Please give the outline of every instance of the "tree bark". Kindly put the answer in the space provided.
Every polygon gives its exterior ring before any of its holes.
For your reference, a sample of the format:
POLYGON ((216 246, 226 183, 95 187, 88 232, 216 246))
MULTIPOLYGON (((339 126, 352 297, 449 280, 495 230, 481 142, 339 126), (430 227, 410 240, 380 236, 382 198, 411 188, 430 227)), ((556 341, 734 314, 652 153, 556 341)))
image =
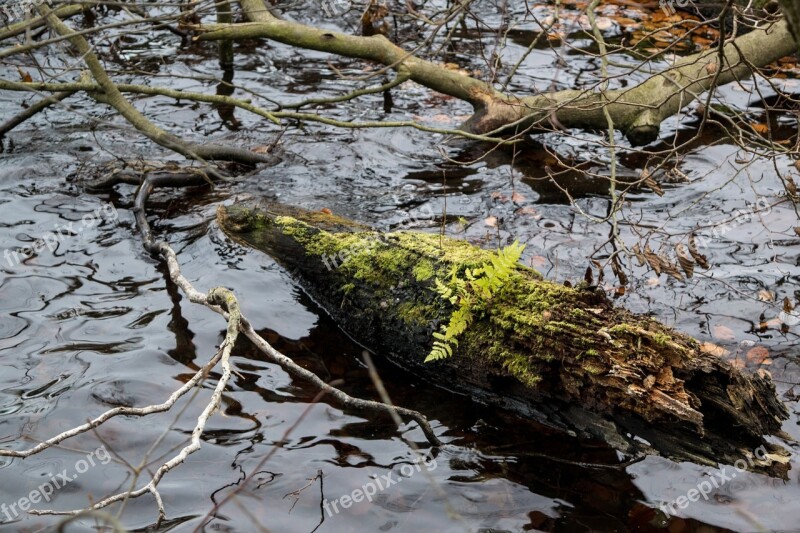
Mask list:
MULTIPOLYGON (((296 274, 305 288, 355 340, 433 383, 581 435, 599 438, 626 451, 639 450, 707 464, 735 461, 764 443, 763 435, 777 433, 788 414, 768 376, 747 376, 724 360, 704 352, 698 342, 655 321, 614 307, 601 291, 587 287, 573 289, 544 280, 537 272, 520 265, 489 302, 476 312, 452 356, 436 363, 423 363, 432 346, 432 333, 449 320, 456 308, 434 290, 435 280, 448 281, 453 274, 490 263, 493 254, 460 241, 425 233, 399 232, 383 234, 339 217, 273 205, 250 203, 219 209, 218 222, 233 239, 268 253, 296 274), (648 446, 630 436, 646 438, 648 446)), ((782 461, 757 463, 756 468, 775 474, 784 472, 782 461)))
POLYGON ((800 51, 800 3, 796 0, 779 0, 781 11, 786 18, 790 30, 794 39, 795 47, 795 52, 800 51))

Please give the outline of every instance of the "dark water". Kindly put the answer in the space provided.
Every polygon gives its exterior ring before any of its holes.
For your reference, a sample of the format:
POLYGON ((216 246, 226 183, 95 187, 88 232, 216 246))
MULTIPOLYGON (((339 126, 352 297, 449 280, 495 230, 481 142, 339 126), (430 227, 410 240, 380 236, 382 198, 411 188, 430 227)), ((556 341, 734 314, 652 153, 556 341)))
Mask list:
MULTIPOLYGON (((625 466, 616 452, 483 407, 424 383, 376 359, 394 402, 423 412, 447 446, 433 453, 415 425, 397 428, 388 420, 364 418, 321 403, 310 405, 316 392, 267 362, 243 341, 232 357, 235 372, 219 413, 209 421, 201 450, 159 483, 169 525, 180 531, 195 529, 222 498, 239 491, 211 517, 207 530, 343 531, 658 531, 663 524, 653 510, 715 476, 714 469, 653 457, 625 466), (400 482, 376 491, 372 499, 329 514, 323 506, 389 475, 400 482), (415 443, 427 462, 420 465, 408 441, 415 443)), ((51 109, 4 138, 0 172, 0 444, 20 450, 115 406, 161 403, 213 355, 225 331, 220 316, 190 303, 167 281, 163 267, 143 251, 130 211, 134 188, 123 184, 109 194, 87 194, 82 184, 110 154, 159 159, 165 155, 104 109, 73 96, 69 109, 51 109), (37 238, 53 245, 32 253, 37 238)), ((244 191, 311 208, 325 208, 385 228, 408 223, 434 231, 446 211, 448 232, 491 247, 515 238, 527 244, 525 259, 555 280, 581 280, 591 254, 608 237, 609 225, 589 222, 545 177, 551 149, 596 173, 607 175, 608 153, 586 132, 537 137, 518 152, 496 151, 479 162, 461 166, 443 161, 439 147, 453 160, 467 161, 484 154, 486 147, 408 130, 346 131, 310 126, 289 128, 279 143, 280 162, 216 187, 156 192, 149 212, 156 231, 176 249, 185 276, 201 291, 220 285, 234 289, 249 319, 274 346, 326 379, 343 379, 343 390, 363 398, 377 397, 360 357, 361 352, 268 256, 232 244, 213 222, 216 207, 244 191)), ((708 237, 702 250, 715 265, 684 283, 632 266, 630 287, 617 302, 719 346, 754 372, 759 365, 745 357, 755 346, 767 349, 780 394, 792 393, 800 375, 796 352, 798 325, 784 328, 777 321, 784 297, 800 298, 800 241, 793 231, 798 219, 776 174, 795 172, 788 157, 773 161, 748 157, 712 129, 684 153, 679 167, 688 179, 664 186, 664 197, 645 190, 631 194, 620 227, 629 246, 637 242, 636 232, 654 231, 653 248, 696 226, 715 226, 756 205, 771 207, 708 237)), ((73 509, 147 481, 150 473, 184 444, 220 375, 215 371, 196 394, 187 395, 167 414, 111 420, 96 431, 24 460, 0 459, 0 530, 48 530, 60 519, 15 512, 22 499, 61 471, 72 479, 34 508, 73 509)), ((744 472, 683 510, 667 524, 669 531, 797 531, 800 517, 797 465, 786 482, 744 472)), ((329 57, 268 43, 237 45, 235 81, 280 100, 316 91, 332 95, 349 87, 328 69, 329 57)), ((151 119, 184 136, 209 136, 246 147, 274 141, 275 129, 238 111, 239 131, 226 130, 212 108, 158 98, 136 101, 151 119)), ((176 54, 177 43, 169 36, 130 46, 127 57, 153 69, 152 83, 213 92, 215 84, 188 77, 220 75, 209 44, 176 54)), ((324 110, 328 116, 377 120, 467 116, 469 108, 409 83, 394 91, 394 110, 386 115, 379 95, 324 110)), ((582 84, 599 68, 592 60, 558 64, 552 51, 542 49, 525 64, 516 89, 526 84, 547 89, 555 76, 564 87, 582 84)), ((567 173, 564 182, 576 190, 576 205, 589 214, 604 216, 608 206, 605 182, 567 173)), ((130 530, 149 528, 158 518, 152 496, 127 502, 120 520, 130 530)), ((722 89, 721 99, 758 117, 763 109, 738 87, 722 89)), ((508 45, 509 62, 522 53, 533 30, 524 28, 508 45)), ((19 110, 20 95, 0 92, 3 118, 19 110)), ((625 156, 620 175, 638 176, 641 158, 625 156)), ((451 59, 465 65, 475 60, 468 44, 451 59)), ((783 428, 796 438, 799 434, 795 413, 783 428)), ((676 133, 677 120, 664 123, 662 139, 676 133)), ((482 8, 488 24, 498 16, 488 1, 482 8)), ((338 68, 357 73, 362 64, 342 61, 338 68)), ((87 530, 95 521, 88 518, 70 527, 87 530)), ((690 124, 679 135, 694 133, 690 124)))

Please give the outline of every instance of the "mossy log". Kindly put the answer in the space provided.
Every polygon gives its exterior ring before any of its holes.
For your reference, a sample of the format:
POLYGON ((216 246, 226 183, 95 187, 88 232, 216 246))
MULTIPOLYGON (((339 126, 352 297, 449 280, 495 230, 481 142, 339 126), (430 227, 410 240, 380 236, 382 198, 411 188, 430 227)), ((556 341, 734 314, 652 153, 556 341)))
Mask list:
MULTIPOLYGON (((721 358, 703 352, 698 342, 653 320, 614 307, 601 291, 585 287, 571 288, 545 280, 535 270, 519 265, 460 338, 454 356, 432 363, 423 363, 432 346, 432 333, 447 323, 455 308, 433 290, 434 280, 486 264, 495 255, 461 240, 417 232, 382 233, 337 216, 251 201, 218 210, 218 224, 236 241, 266 252, 295 274, 306 291, 331 314, 344 331, 366 347, 435 384, 582 436, 600 438, 622 451, 654 453, 705 464, 728 463, 750 456, 768 434, 776 434, 788 415, 768 375, 746 375, 721 358)), ((766 445, 772 452, 768 458, 755 464, 755 468, 772 473, 784 473, 779 447, 766 445)))

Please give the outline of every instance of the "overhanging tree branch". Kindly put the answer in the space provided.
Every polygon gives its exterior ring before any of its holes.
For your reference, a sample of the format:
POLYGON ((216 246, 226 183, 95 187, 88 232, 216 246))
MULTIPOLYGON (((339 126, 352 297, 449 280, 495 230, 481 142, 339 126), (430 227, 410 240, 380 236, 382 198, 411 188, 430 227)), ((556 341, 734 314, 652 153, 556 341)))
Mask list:
POLYGON ((603 129, 607 127, 606 109, 614 123, 634 145, 648 144, 657 138, 661 122, 717 84, 724 84, 749 77, 752 72, 751 65, 764 66, 795 51, 796 47, 786 22, 780 21, 768 27, 755 30, 728 43, 720 50, 712 49, 680 59, 671 68, 630 89, 607 91, 602 95, 592 90, 568 90, 526 97, 504 94, 485 82, 414 56, 381 35, 367 37, 350 35, 279 19, 271 15, 261 0, 242 0, 240 4, 251 22, 231 25, 204 25, 195 28, 202 32, 196 39, 207 41, 225 39, 229 40, 264 38, 301 48, 332 53, 346 57, 373 61, 394 68, 407 70, 410 79, 431 89, 471 103, 475 113, 462 127, 473 133, 481 134, 509 127, 541 129, 555 122, 567 128, 603 129))

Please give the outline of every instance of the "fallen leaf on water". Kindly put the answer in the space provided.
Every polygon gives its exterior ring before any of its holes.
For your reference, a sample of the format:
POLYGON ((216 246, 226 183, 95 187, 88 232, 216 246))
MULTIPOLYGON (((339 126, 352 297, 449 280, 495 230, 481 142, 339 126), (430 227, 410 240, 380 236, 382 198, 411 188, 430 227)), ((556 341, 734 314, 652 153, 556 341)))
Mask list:
POLYGON ((518 203, 522 203, 526 200, 525 196, 517 192, 514 192, 511 197, 512 202, 518 203))
POLYGON ((452 122, 453 118, 449 116, 444 114, 438 114, 431 117, 430 120, 434 122, 441 123, 448 123, 452 122))
POLYGON ((488 216, 484 221, 487 226, 493 227, 497 227, 497 218, 494 216, 488 216))
POLYGON ((757 365, 768 365, 772 363, 770 356, 769 350, 762 346, 756 346, 749 350, 746 355, 747 360, 750 364, 757 365))
POLYGON ((527 206, 520 208, 517 212, 517 214, 519 214, 531 216, 537 219, 542 217, 538 214, 538 213, 535 208, 528 206, 527 206))
POLYGON ((548 264, 547 263, 547 259, 543 256, 537 255, 536 256, 532 256, 530 259, 530 263, 532 267, 543 267, 548 264))
POLYGON ((796 196, 798 192, 797 186, 791 176, 787 175, 788 176, 784 176, 784 183, 786 191, 788 192, 790 196, 796 196))
POLYGON ((735 335, 734 331, 730 328, 723 325, 715 325, 712 329, 712 335, 717 339, 726 341, 730 341, 735 339, 735 335))
POLYGON ((770 319, 765 321, 761 323, 763 329, 772 328, 780 328, 783 324, 782 320, 779 318, 773 318, 775 319, 770 319))
POLYGON ((700 347, 701 352, 711 355, 721 357, 727 356, 730 352, 722 347, 710 342, 703 342, 700 347))
POLYGON ((32 83, 32 78, 30 74, 26 71, 22 70, 21 68, 17 67, 17 69, 20 75, 21 81, 25 83, 32 83))
POLYGON ((775 294, 771 291, 763 289, 758 292, 758 300, 766 302, 770 302, 775 300, 775 294))

